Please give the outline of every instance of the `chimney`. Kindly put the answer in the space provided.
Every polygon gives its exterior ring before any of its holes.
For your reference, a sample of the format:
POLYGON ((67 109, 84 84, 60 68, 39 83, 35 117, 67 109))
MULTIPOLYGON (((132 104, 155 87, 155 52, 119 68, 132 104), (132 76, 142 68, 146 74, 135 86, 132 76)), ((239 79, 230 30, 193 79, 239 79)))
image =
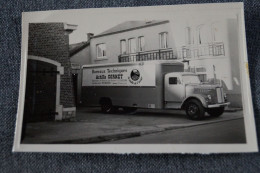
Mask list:
POLYGON ((87 33, 87 40, 89 40, 95 35, 93 33, 87 33))

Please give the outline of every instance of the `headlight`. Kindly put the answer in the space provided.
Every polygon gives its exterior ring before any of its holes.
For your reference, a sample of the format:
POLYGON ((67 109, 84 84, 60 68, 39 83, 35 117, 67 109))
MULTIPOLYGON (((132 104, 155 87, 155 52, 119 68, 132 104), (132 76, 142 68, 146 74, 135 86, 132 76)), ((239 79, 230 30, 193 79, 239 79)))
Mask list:
POLYGON ((206 99, 205 97, 206 102, 211 102, 211 95, 207 95, 206 99))
POLYGON ((224 100, 227 101, 227 96, 225 92, 223 95, 224 96, 224 100))

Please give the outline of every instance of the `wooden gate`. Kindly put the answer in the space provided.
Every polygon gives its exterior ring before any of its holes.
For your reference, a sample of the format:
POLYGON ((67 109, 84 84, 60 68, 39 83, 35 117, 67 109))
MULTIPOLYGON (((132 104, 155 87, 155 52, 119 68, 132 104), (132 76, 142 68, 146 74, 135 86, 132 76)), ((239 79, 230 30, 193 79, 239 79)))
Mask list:
POLYGON ((25 99, 24 114, 24 118, 26 122, 45 121, 55 120, 56 97, 57 83, 57 74, 59 73, 57 70, 57 66, 46 62, 30 59, 29 58, 27 65, 27 71, 26 88, 25 99))

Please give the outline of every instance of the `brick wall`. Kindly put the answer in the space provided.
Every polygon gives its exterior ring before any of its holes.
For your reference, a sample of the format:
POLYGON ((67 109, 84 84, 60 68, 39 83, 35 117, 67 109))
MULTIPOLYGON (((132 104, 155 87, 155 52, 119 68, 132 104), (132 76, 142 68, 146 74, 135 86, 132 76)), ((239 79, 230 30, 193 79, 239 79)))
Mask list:
POLYGON ((28 55, 38 56, 51 59, 60 63, 64 68, 64 75, 61 75, 60 98, 60 103, 64 108, 71 107, 75 107, 74 94, 72 81, 70 64, 69 57, 69 36, 64 29, 64 23, 30 23, 29 26, 29 36, 28 51, 28 55))

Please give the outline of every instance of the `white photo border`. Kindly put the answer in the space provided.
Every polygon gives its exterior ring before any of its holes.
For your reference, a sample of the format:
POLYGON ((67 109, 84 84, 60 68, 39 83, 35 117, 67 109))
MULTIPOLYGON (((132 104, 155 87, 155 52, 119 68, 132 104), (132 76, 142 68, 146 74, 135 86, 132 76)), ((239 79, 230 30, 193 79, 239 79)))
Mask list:
MULTIPOLYGON (((230 8, 239 10, 238 22, 239 24, 239 39, 240 55, 239 59, 240 65, 240 69, 242 88, 241 86, 243 106, 244 119, 246 138, 247 143, 243 144, 20 144, 23 118, 26 79, 28 40, 28 27, 31 19, 36 18, 41 19, 49 13, 54 11, 30 12, 22 13, 22 24, 21 59, 20 82, 18 105, 17 117, 13 150, 15 152, 65 152, 69 153, 73 152, 90 153, 140 153, 202 153, 206 154, 213 153, 230 153, 253 152, 257 152, 258 149, 255 124, 249 76, 248 69, 248 63, 245 32, 244 11, 243 3, 221 3, 205 4, 160 6, 138 7, 124 7, 123 11, 131 11, 142 8, 142 10, 160 10, 164 9, 171 10, 179 10, 183 9, 187 10, 210 9, 228 9, 230 8)), ((81 9, 79 10, 100 11, 108 11, 121 9, 123 8, 98 8, 96 9, 81 9)), ((71 11, 78 11, 76 10, 69 10, 71 11)), ((68 10, 62 10, 65 12, 68 10)))

